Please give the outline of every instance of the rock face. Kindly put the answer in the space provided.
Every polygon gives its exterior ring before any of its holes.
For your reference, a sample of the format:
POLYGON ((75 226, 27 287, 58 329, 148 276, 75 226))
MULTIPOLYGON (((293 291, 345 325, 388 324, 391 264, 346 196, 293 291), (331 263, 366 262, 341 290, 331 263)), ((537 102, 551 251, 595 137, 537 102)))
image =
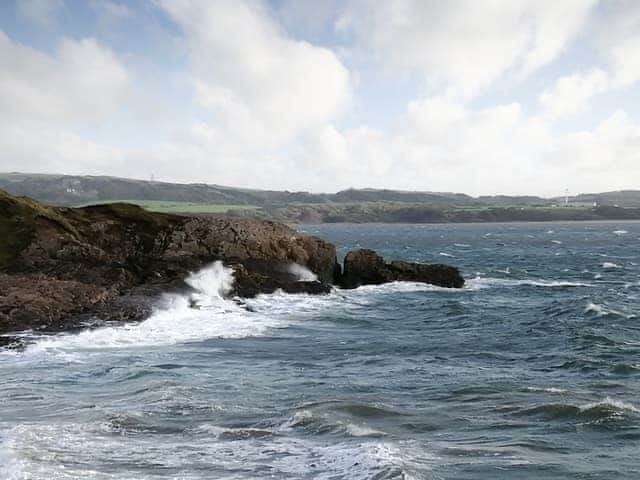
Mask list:
POLYGON ((461 288, 465 283, 457 268, 445 265, 433 264, 420 264, 401 261, 395 261, 387 262, 373 250, 361 249, 347 253, 344 262, 344 271, 339 284, 344 288, 355 288, 362 285, 373 284, 380 284, 393 281, 404 281, 421 282, 449 288, 461 288))
POLYGON ((191 217, 151 213, 134 205, 119 203, 81 208, 56 208, 43 205, 27 198, 14 197, 0 190, 0 333, 29 329, 55 331, 73 329, 95 320, 112 321, 140 320, 150 314, 153 298, 164 291, 188 291, 184 279, 191 273, 214 261, 221 261, 234 270, 235 282, 231 295, 249 297, 281 289, 291 293, 328 293, 334 284, 347 288, 398 280, 425 282, 448 287, 460 287, 464 282, 457 269, 442 265, 423 265, 397 261, 387 262, 371 250, 361 250, 347 254, 343 275, 333 245, 318 238, 301 234, 282 224, 272 222, 218 217, 191 217), (301 270, 310 274, 301 276, 301 270))
POLYGON ((289 292, 327 293, 340 274, 334 246, 318 238, 302 235, 285 225, 264 221, 203 217, 188 217, 151 213, 130 204, 111 204, 77 209, 48 207, 26 198, 17 198, 0 191, 0 332, 36 328, 51 330, 67 328, 88 312, 99 312, 104 320, 122 320, 142 318, 149 310, 143 299, 167 290, 186 289, 183 280, 190 273, 218 259, 236 270, 235 295, 250 296, 282 289, 289 292), (307 268, 317 276, 317 282, 303 282, 288 268, 294 263, 307 268))

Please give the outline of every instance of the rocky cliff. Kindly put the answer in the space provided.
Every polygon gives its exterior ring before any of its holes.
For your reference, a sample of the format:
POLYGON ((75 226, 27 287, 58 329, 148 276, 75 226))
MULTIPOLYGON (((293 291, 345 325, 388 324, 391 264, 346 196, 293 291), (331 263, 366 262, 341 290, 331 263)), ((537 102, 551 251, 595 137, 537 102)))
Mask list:
POLYGON ((348 263, 347 277, 343 277, 337 260, 335 247, 322 239, 301 234, 280 223, 229 218, 191 217, 152 213, 130 204, 113 204, 81 208, 53 208, 23 197, 14 197, 0 190, 0 333, 28 329, 56 330, 73 328, 97 317, 103 320, 132 320, 142 318, 149 313, 151 299, 162 291, 188 289, 182 280, 191 272, 217 260, 235 269, 234 295, 247 297, 280 289, 289 292, 325 293, 336 283, 350 289, 362 284, 396 280, 424 281, 445 286, 462 286, 462 280, 457 270, 450 267, 387 263, 377 257, 365 256, 347 257, 360 259, 359 269, 348 263), (311 271, 318 280, 301 279, 291 266, 296 264, 311 271))

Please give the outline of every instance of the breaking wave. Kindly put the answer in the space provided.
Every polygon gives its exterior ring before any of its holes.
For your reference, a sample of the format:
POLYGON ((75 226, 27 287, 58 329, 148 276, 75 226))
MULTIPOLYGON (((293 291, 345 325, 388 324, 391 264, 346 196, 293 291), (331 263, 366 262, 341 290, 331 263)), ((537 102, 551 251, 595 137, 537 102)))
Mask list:
POLYGON ((541 416, 546 418, 562 420, 578 420, 590 423, 601 423, 607 421, 622 420, 632 418, 637 418, 640 413, 640 409, 631 404, 613 399, 608 397, 601 401, 578 405, 559 403, 545 404, 519 411, 519 415, 534 416, 541 416))
POLYGON ((594 285, 589 283, 568 281, 552 280, 517 279, 510 279, 486 277, 478 276, 474 278, 466 280, 466 284, 465 288, 476 290, 479 289, 495 287, 509 287, 526 286, 546 288, 563 288, 586 287, 593 287, 594 285))
POLYGON ((29 346, 26 353, 33 354, 37 352, 62 353, 66 351, 85 352, 100 349, 127 347, 159 346, 203 340, 209 338, 239 338, 263 335, 267 329, 278 326, 280 321, 276 317, 256 314, 224 297, 233 286, 233 270, 223 266, 221 262, 216 262, 192 274, 184 281, 193 288, 193 292, 185 294, 167 294, 160 301, 149 318, 139 323, 87 330, 74 334, 42 337, 34 344, 29 346))
POLYGON ((635 316, 631 314, 627 314, 618 310, 613 309, 604 305, 597 304, 592 302, 589 302, 584 309, 584 313, 592 313, 598 316, 614 316, 628 319, 635 318, 635 316))
POLYGON ((301 282, 313 282, 318 280, 318 276, 307 268, 303 266, 296 263, 291 263, 288 268, 288 272, 297 277, 297 280, 301 282))
MULTIPOLYGON (((203 458, 216 458, 215 468, 225 472, 243 471, 260 472, 268 471, 271 478, 305 478, 311 470, 315 478, 340 478, 346 471, 352 479, 387 478, 419 479, 418 469, 427 469, 436 459, 420 446, 408 441, 385 442, 381 439, 359 443, 337 442, 331 444, 311 438, 296 438, 278 434, 267 429, 253 428, 228 428, 205 424, 191 431, 189 436, 176 435, 170 444, 145 435, 132 435, 127 438, 127 458, 123 460, 120 432, 105 430, 105 424, 91 423, 85 424, 23 425, 15 427, 8 432, 5 447, 1 455, 0 475, 6 480, 47 480, 51 479, 70 480, 74 479, 111 480, 122 478, 135 478, 141 480, 166 478, 190 478, 204 478, 200 476, 181 475, 201 464, 203 458), (118 474, 110 473, 118 466, 118 474)), ((345 428, 355 431, 357 438, 362 433, 356 426, 345 428)))
POLYGON ((605 262, 602 264, 602 268, 607 269, 614 269, 621 268, 618 264, 611 262, 605 262))

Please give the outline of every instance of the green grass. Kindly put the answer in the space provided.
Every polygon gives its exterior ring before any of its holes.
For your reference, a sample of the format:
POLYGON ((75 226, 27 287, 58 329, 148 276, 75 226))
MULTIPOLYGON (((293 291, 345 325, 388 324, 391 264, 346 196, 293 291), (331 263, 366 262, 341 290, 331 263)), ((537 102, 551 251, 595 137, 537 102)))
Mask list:
POLYGON ((254 210, 261 207, 253 205, 215 204, 174 201, 150 200, 116 199, 118 200, 105 200, 77 205, 77 207, 82 207, 92 205, 115 203, 128 203, 138 205, 143 208, 150 211, 165 213, 211 214, 222 213, 226 213, 230 210, 254 210))

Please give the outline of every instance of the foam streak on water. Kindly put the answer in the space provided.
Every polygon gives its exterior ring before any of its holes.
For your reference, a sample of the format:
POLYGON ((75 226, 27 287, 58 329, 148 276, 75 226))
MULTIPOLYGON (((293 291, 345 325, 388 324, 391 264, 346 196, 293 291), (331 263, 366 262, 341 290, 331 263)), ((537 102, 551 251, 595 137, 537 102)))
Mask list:
MULTIPOLYGON (((358 246, 375 249, 388 258, 460 265, 468 281, 463 289, 449 289, 405 281, 344 291, 338 288, 323 296, 271 294, 240 302, 228 298, 234 273, 217 263, 188 277, 192 292, 160 298, 152 315, 144 322, 47 337, 32 337, 25 351, 0 352, 0 480, 117 479, 249 479, 268 478, 313 479, 533 479, 638 478, 640 442, 640 223, 608 223, 456 225, 315 225, 312 232, 337 244, 340 256, 358 246)), ((291 272, 303 280, 311 273, 293 266, 291 272)))

